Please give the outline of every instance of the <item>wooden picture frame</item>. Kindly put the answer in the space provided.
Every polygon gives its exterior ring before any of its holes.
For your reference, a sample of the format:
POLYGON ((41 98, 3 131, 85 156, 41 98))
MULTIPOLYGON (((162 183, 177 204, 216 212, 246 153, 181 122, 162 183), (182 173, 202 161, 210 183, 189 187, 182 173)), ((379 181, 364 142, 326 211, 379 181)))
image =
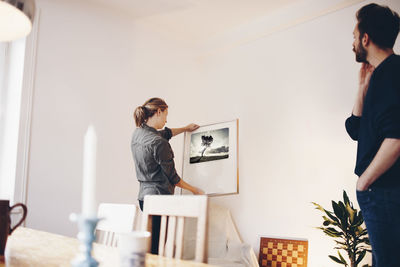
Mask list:
POLYGON ((200 128, 192 132, 185 132, 184 141, 184 147, 182 173, 182 177, 186 182, 203 190, 208 196, 216 196, 234 194, 239 193, 238 149, 238 119, 235 120, 201 126, 200 128))

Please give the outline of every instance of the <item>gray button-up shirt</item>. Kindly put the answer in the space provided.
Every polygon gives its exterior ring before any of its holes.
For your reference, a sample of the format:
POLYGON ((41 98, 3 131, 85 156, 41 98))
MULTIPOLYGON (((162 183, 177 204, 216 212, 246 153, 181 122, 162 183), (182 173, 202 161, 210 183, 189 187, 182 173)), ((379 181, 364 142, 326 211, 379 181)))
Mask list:
POLYGON ((140 183, 140 188, 138 196, 138 200, 143 201, 145 195, 155 195, 174 194, 174 190, 175 186, 180 180, 175 168, 174 161, 174 155, 171 147, 168 141, 172 136, 171 130, 167 127, 163 130, 159 131, 143 123, 142 127, 136 129, 132 135, 131 148, 136 169, 136 174, 137 178, 140 183))

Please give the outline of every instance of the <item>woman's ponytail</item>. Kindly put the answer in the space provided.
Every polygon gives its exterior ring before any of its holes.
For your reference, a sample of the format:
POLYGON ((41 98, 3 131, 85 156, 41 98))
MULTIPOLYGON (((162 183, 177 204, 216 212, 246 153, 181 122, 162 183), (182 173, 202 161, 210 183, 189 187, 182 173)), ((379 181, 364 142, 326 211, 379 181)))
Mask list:
POLYGON ((136 108, 134 112, 134 118, 136 126, 139 127, 144 123, 147 121, 148 117, 146 115, 146 107, 142 106, 140 106, 136 108))
POLYGON ((142 125, 143 124, 147 122, 148 118, 152 117, 157 111, 159 108, 162 112, 163 111, 168 108, 168 106, 164 100, 160 98, 152 98, 148 100, 143 104, 143 105, 136 108, 133 115, 135 122, 135 123, 137 127, 141 127, 142 125))

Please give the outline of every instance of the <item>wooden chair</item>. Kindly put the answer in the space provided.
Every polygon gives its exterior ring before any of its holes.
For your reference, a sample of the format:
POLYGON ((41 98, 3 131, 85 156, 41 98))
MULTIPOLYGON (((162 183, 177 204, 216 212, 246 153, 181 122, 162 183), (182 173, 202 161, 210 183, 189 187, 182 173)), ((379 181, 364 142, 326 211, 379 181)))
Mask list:
POLYGON ((118 233, 127 232, 131 232, 134 228, 134 226, 137 208, 136 205, 130 204, 122 204, 104 203, 100 203, 98 210, 98 217, 103 218, 98 224, 96 228, 96 242, 109 246, 116 247, 118 244, 118 233))
POLYGON ((142 230, 150 231, 151 227, 151 220, 148 219, 153 215, 161 215, 161 221, 159 247, 159 255, 165 256, 170 258, 174 257, 178 259, 182 259, 183 244, 184 218, 197 218, 196 251, 194 260, 197 262, 206 262, 207 258, 207 251, 206 247, 207 241, 207 210, 208 200, 207 196, 195 196, 149 195, 144 198, 144 208, 142 220, 142 230), (174 254, 174 247, 175 249, 175 257, 174 254))

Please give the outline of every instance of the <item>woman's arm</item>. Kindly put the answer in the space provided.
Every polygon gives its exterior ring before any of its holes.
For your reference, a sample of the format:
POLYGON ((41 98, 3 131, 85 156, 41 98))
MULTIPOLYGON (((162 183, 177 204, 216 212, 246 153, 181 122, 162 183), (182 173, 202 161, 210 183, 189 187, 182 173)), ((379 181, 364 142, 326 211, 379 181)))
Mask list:
POLYGON ((185 189, 191 191, 193 194, 198 195, 204 195, 204 191, 196 187, 192 186, 184 181, 182 180, 184 179, 180 179, 180 181, 175 185, 183 189, 185 189))
POLYGON ((173 128, 169 129, 172 131, 172 136, 175 136, 181 133, 186 132, 190 132, 194 131, 199 128, 199 126, 195 124, 191 123, 193 124, 190 124, 184 127, 180 128, 173 128))
POLYGON ((173 158, 173 154, 172 150, 167 141, 162 141, 157 145, 155 149, 154 156, 157 163, 161 166, 162 170, 167 177, 170 183, 184 189, 188 190, 197 195, 204 194, 204 191, 185 182, 179 177, 176 171, 173 158))

